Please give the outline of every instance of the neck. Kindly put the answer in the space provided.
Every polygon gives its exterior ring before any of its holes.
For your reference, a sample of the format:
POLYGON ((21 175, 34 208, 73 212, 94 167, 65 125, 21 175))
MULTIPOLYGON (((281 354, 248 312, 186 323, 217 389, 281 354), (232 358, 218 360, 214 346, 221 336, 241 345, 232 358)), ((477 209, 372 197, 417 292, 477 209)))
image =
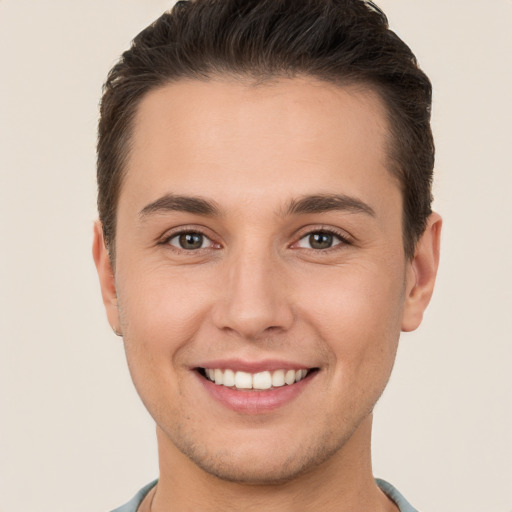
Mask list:
POLYGON ((269 484, 232 482, 221 479, 204 471, 179 451, 163 431, 157 428, 160 469, 160 479, 152 500, 152 512, 179 512, 191 510, 200 510, 204 512, 239 510, 250 512, 264 510, 270 512, 289 512, 297 510, 321 510, 327 512, 361 512, 371 510, 377 512, 394 512, 398 510, 378 488, 374 482, 371 466, 371 451, 370 447, 372 419, 370 415, 358 428, 343 447, 320 464, 287 481, 269 484))

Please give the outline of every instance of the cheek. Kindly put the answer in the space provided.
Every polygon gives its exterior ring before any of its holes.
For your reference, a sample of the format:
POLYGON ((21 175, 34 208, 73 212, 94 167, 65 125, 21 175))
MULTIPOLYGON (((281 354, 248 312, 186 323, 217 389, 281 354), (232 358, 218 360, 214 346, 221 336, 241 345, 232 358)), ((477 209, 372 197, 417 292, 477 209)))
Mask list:
POLYGON ((209 296, 205 286, 200 286, 196 279, 191 279, 189 274, 157 268, 141 274, 139 278, 130 278, 120 282, 118 287, 121 312, 121 321, 125 323, 127 335, 132 332, 142 339, 167 340, 176 338, 178 334, 192 336, 194 331, 199 325, 198 320, 209 306, 209 296))
POLYGON ((388 266, 385 272, 376 267, 366 267, 360 264, 357 269, 353 266, 350 271, 340 268, 329 276, 316 282, 326 283, 323 287, 309 288, 304 295, 302 314, 318 331, 321 337, 325 342, 337 367, 350 365, 352 372, 365 372, 372 368, 381 368, 383 372, 389 372, 393 363, 399 338, 403 305, 403 276, 399 268, 388 266), (388 361, 388 365, 383 365, 383 361, 388 361))
POLYGON ((183 369, 181 362, 191 340, 197 338, 206 312, 209 307, 208 295, 189 280, 165 271, 142 272, 137 279, 131 278, 120 282, 118 288, 119 310, 127 360, 132 378, 142 398, 155 394, 160 394, 162 389, 172 390, 176 386, 175 373, 183 369), (162 379, 168 381, 162 384, 162 379))
POLYGON ((188 286, 179 278, 173 278, 163 273, 145 273, 136 279, 132 278, 120 282, 118 288, 118 302, 126 357, 130 373, 135 387, 144 404, 158 424, 167 414, 179 416, 179 401, 167 399, 181 394, 179 374, 184 371, 182 360, 188 343, 196 337, 206 305, 194 287, 188 286))

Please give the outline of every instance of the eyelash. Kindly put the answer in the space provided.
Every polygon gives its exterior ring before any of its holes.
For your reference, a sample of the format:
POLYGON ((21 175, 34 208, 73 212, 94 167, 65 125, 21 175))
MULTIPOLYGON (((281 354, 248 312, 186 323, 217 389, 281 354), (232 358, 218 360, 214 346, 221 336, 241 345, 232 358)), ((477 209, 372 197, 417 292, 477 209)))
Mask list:
POLYGON ((167 236, 158 244, 161 245, 165 245, 169 247, 173 250, 177 251, 181 253, 196 253, 203 250, 211 248, 215 246, 220 246, 220 244, 216 244, 211 238, 200 229, 194 228, 188 229, 182 229, 167 236), (204 240, 210 240, 210 247, 202 247, 195 249, 185 249, 181 247, 175 246, 170 243, 173 239, 177 238, 184 235, 200 235, 204 240))
POLYGON ((337 243, 333 240, 333 245, 327 248, 322 249, 308 248, 303 247, 305 250, 324 253, 329 252, 332 250, 336 250, 340 246, 348 245, 352 245, 352 241, 347 237, 347 235, 336 230, 331 228, 323 228, 310 230, 303 234, 293 245, 297 245, 303 240, 314 235, 318 234, 331 236, 339 240, 337 243))
MULTIPOLYGON (((182 229, 167 236, 158 245, 165 245, 175 251, 182 253, 188 253, 192 254, 197 252, 214 248, 220 248, 220 244, 216 243, 205 233, 201 229, 193 228, 188 229, 182 229), (195 249, 185 249, 171 244, 170 241, 183 235, 199 235, 210 242, 210 247, 202 247, 195 249)), ((325 253, 334 250, 340 246, 348 245, 352 245, 352 241, 344 234, 334 229, 321 227, 322 228, 312 229, 300 235, 300 237, 290 246, 292 247, 296 246, 303 240, 316 234, 328 235, 338 239, 338 243, 334 243, 332 246, 322 249, 317 249, 310 247, 300 247, 303 249, 309 251, 313 251, 317 253, 325 253)))

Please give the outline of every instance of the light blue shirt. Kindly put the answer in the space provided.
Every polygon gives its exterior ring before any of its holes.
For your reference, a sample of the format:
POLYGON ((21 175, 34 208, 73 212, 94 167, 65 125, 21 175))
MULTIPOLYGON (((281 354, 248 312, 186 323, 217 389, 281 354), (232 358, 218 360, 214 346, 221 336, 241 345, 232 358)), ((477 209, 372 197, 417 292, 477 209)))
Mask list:
MULTIPOLYGON (((380 479, 375 479, 376 482, 379 487, 398 507, 401 512, 419 512, 414 508, 409 503, 397 489, 389 483, 380 479)), ((141 489, 128 503, 112 511, 113 512, 136 512, 147 493, 157 484, 157 479, 141 489)))

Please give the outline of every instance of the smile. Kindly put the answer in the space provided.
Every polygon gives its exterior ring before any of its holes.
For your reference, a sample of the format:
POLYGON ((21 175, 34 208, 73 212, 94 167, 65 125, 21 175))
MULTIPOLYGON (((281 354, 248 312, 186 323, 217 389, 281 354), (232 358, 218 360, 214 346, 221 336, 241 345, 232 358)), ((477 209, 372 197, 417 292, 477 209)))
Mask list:
POLYGON ((268 390, 294 384, 305 378, 312 370, 304 369, 280 369, 272 371, 263 371, 255 373, 251 373, 242 371, 237 371, 230 369, 206 368, 202 368, 198 371, 210 381, 220 386, 232 388, 239 390, 268 390))
POLYGON ((217 403, 240 414, 258 415, 268 413, 285 406, 296 399, 311 386, 315 386, 314 382, 321 369, 317 367, 305 367, 298 363, 271 361, 248 362, 229 360, 209 361, 193 368, 194 372, 206 393, 217 403))

